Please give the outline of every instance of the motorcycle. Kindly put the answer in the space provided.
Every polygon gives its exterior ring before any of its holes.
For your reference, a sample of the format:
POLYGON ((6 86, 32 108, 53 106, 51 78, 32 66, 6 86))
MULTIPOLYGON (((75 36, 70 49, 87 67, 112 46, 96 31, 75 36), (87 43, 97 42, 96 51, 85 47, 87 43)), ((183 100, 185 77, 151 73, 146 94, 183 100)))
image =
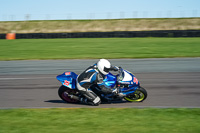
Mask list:
MULTIPOLYGON (((117 76, 110 72, 105 76, 104 81, 106 85, 111 87, 112 88, 117 88, 115 89, 117 90, 110 94, 105 94, 105 93, 101 91, 100 87, 96 84, 93 85, 88 89, 91 90, 101 98, 101 101, 106 102, 119 101, 117 100, 132 102, 140 102, 144 101, 147 97, 147 91, 142 87, 141 87, 139 82, 137 78, 130 72, 120 67, 119 68, 117 76)), ((81 97, 82 96, 76 87, 76 80, 78 76, 76 73, 67 71, 69 72, 64 72, 63 74, 56 76, 57 80, 61 82, 62 84, 58 90, 58 94, 61 99, 69 103, 79 103, 79 97, 81 97)))

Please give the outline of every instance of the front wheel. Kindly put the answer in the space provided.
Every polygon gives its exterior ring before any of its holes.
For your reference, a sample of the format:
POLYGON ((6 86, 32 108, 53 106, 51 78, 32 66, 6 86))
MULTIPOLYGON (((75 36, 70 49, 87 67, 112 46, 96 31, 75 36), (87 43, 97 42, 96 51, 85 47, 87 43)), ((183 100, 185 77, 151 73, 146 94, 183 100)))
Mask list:
POLYGON ((130 102, 140 102, 144 101, 147 97, 147 91, 142 87, 141 87, 138 89, 132 94, 125 97, 123 98, 126 100, 130 102))
POLYGON ((71 89, 67 87, 63 86, 60 86, 59 91, 58 89, 58 94, 61 99, 69 103, 77 103, 80 101, 71 98, 69 95, 75 95, 79 92, 77 90, 71 89))

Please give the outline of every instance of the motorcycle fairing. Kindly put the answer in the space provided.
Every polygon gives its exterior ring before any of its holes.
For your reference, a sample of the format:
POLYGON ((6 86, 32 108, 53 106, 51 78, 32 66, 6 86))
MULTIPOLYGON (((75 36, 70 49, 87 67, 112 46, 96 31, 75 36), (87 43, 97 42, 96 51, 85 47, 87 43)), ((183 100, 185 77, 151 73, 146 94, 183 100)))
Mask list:
POLYGON ((78 75, 76 73, 72 72, 64 72, 63 74, 59 75, 56 77, 58 81, 59 81, 63 84, 62 85, 72 89, 76 89, 76 79, 78 75))
POLYGON ((105 79, 103 80, 107 86, 108 86, 112 88, 116 85, 117 80, 116 76, 115 76, 109 72, 105 77, 105 79))
POLYGON ((117 76, 116 76, 111 73, 108 74, 104 80, 105 84, 108 86, 113 87, 111 88, 115 87, 115 86, 117 83, 118 81, 118 85, 123 84, 121 85, 126 85, 126 87, 122 86, 124 87, 120 88, 119 92, 124 93, 122 94, 128 95, 134 92, 136 91, 134 90, 137 90, 140 85, 139 81, 137 79, 132 73, 128 71, 123 69, 123 73, 122 71, 121 76, 120 74, 118 79, 117 80, 117 76))
POLYGON ((119 75, 119 78, 118 83, 121 84, 125 84, 129 85, 130 88, 137 86, 140 86, 140 84, 138 80, 132 73, 128 71, 123 69, 123 73, 122 71, 121 75, 119 75))
POLYGON ((126 95, 130 94, 134 92, 138 89, 138 86, 131 86, 133 87, 128 87, 120 88, 120 91, 118 92, 124 93, 122 94, 126 95))

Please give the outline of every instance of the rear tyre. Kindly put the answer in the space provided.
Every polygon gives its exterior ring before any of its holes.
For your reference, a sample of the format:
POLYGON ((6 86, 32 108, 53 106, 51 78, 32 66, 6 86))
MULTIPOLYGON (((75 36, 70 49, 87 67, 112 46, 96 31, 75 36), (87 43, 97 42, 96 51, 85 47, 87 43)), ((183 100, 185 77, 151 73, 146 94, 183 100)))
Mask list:
POLYGON ((141 87, 138 89, 132 94, 125 97, 123 98, 127 101, 132 102, 140 102, 144 101, 147 97, 147 91, 142 87, 141 87))
POLYGON ((71 89, 62 85, 62 87, 61 85, 58 91, 58 94, 60 98, 66 102, 71 103, 78 103, 79 101, 75 99, 73 99, 68 95, 75 95, 79 92, 77 90, 71 89))

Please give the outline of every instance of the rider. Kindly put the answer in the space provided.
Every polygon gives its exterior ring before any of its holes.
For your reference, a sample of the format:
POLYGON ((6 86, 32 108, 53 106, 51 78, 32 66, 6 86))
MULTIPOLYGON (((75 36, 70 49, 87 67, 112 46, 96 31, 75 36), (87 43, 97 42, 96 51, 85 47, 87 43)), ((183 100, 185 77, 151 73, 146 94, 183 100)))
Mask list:
POLYGON ((93 91, 89 90, 90 86, 94 84, 98 84, 98 85, 104 93, 112 93, 114 89, 106 85, 103 80, 108 73, 112 70, 116 71, 119 69, 116 67, 112 67, 110 62, 108 60, 104 59, 100 59, 97 63, 93 65, 88 68, 78 76, 77 81, 77 88, 84 97, 81 97, 79 100, 83 103, 89 104, 92 105, 99 105, 101 101, 100 99, 93 91))

